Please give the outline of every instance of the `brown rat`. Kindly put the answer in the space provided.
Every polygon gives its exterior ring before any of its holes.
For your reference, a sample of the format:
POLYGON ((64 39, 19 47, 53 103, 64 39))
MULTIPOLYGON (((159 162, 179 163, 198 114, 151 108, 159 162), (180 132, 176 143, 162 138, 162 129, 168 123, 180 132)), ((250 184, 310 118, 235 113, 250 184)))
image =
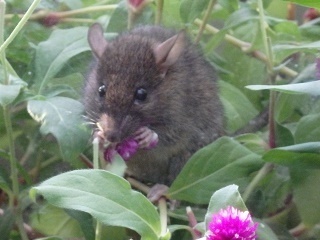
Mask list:
POLYGON ((170 185, 192 154, 202 147, 210 143, 223 134, 223 112, 221 103, 219 99, 215 72, 213 68, 205 59, 194 44, 190 42, 183 31, 178 33, 158 26, 144 26, 120 35, 112 41, 105 40, 100 24, 95 24, 89 29, 88 41, 95 56, 95 60, 87 78, 84 91, 84 103, 87 113, 91 120, 99 124, 99 133, 102 138, 112 143, 118 143, 131 136, 137 136, 140 148, 127 163, 129 173, 138 179, 148 182, 170 185), (151 149, 144 149, 154 139, 158 140, 157 145, 151 149))

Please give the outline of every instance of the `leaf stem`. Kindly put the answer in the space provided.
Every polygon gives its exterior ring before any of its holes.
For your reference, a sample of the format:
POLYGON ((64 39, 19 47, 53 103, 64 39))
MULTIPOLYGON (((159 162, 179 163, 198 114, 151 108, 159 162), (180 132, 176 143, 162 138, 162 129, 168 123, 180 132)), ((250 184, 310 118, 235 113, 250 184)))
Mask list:
POLYGON ((216 0, 210 0, 210 3, 209 1, 208 7, 203 18, 202 22, 200 26, 200 28, 195 40, 195 43, 198 44, 202 36, 203 32, 204 31, 209 18, 214 6, 216 2, 216 0))
MULTIPOLYGON (((86 14, 88 13, 102 11, 113 10, 119 5, 115 4, 110 4, 108 5, 92 6, 79 9, 72 10, 68 11, 58 12, 45 10, 41 10, 31 15, 29 19, 32 20, 36 20, 41 19, 51 14, 52 14, 60 18, 67 18, 76 15, 86 14)), ((17 15, 15 14, 6 14, 5 17, 6 19, 10 19, 17 15)), ((19 14, 18 16, 21 18, 26 14, 19 14)))
MULTIPOLYGON (((93 141, 93 167, 94 169, 98 169, 100 168, 99 161, 99 141, 98 137, 95 137, 93 141)), ((96 220, 95 239, 96 240, 101 240, 102 236, 102 225, 100 221, 96 220)))
POLYGON ((163 0, 157 0, 157 6, 155 20, 155 24, 158 25, 161 23, 162 19, 163 10, 164 2, 163 0))
POLYGON ((167 232, 168 231, 167 228, 167 207, 166 198, 162 197, 159 200, 158 204, 160 215, 161 231, 161 236, 164 236, 167 232))
MULTIPOLYGON (((275 75, 273 67, 273 56, 271 46, 271 41, 267 34, 266 30, 268 26, 267 25, 264 14, 263 4, 262 0, 258 0, 259 19, 261 32, 264 46, 266 54, 266 60, 267 70, 269 78, 269 84, 275 84, 275 75)), ((269 147, 271 148, 275 148, 276 146, 276 138, 275 133, 276 135, 275 127, 276 125, 274 116, 276 97, 276 93, 270 90, 269 105, 269 147)))
POLYGON ((245 203, 247 201, 250 195, 262 179, 273 169, 274 165, 275 164, 270 163, 266 163, 259 171, 257 174, 249 184, 246 189, 242 196, 242 197, 245 203))
MULTIPOLYGON (((261 61, 266 63, 267 59, 266 55, 263 53, 259 51, 254 50, 252 51, 248 51, 252 47, 250 43, 246 42, 243 41, 232 36, 228 34, 225 35, 225 40, 230 43, 237 47, 238 47, 244 52, 256 58, 261 61)), ((283 66, 278 70, 282 73, 290 77, 295 77, 299 74, 297 72, 285 66, 283 66)), ((220 30, 208 24, 206 24, 205 29, 209 32, 213 34, 216 34, 220 32, 220 30)), ((197 19, 196 18, 195 23, 196 25, 201 26, 203 20, 197 19)))
POLYGON ((34 0, 27 11, 23 16, 19 22, 6 40, 0 47, 0 53, 2 53, 14 39, 16 36, 22 29, 34 11, 41 0, 34 0))
MULTIPOLYGON (((15 147, 13 133, 11 118, 10 113, 10 106, 3 106, 3 116, 9 144, 10 160, 10 166, 12 186, 12 194, 9 194, 9 208, 13 209, 15 216, 15 220, 19 230, 22 240, 28 240, 28 237, 24 227, 22 215, 22 211, 19 198, 19 184, 18 175, 17 160, 15 154, 15 147)), ((0 44, 3 45, 4 41, 4 15, 6 8, 6 3, 4 0, 0 0, 0 44)), ((7 69, 6 58, 5 51, 0 52, 2 65, 4 70, 4 84, 9 84, 9 75, 7 69)))

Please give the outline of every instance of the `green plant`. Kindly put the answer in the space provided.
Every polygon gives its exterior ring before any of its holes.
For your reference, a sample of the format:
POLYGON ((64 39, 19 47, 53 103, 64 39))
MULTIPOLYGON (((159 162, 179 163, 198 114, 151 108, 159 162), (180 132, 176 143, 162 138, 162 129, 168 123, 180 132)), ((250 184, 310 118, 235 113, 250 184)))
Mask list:
MULTIPOLYGON (((94 239, 124 239, 127 234, 125 227, 134 230, 145 239, 198 239, 206 232, 210 215, 230 205, 242 210, 249 210, 259 224, 258 239, 320 239, 320 208, 318 203, 320 178, 320 112, 319 48, 320 14, 315 10, 312 17, 301 23, 292 17, 295 9, 306 11, 310 15, 310 9, 299 8, 293 3, 276 0, 265 1, 259 0, 244 1, 182 0, 133 1, 130 8, 127 1, 94 1, 88 0, 58 1, 7 1, 0 0, 0 103, 2 110, 0 114, 0 234, 3 239, 26 239, 30 238, 63 239, 75 238, 94 239), (89 129, 82 115, 81 88, 85 73, 91 59, 86 36, 89 25, 97 21, 104 26, 108 38, 139 24, 162 24, 169 27, 184 28, 195 42, 201 46, 205 55, 218 71, 220 94, 225 110, 227 136, 222 137, 194 154, 170 188, 166 197, 171 200, 180 200, 181 204, 173 210, 167 208, 166 200, 160 199, 157 210, 142 193, 131 189, 129 182, 139 189, 140 184, 131 179, 127 181, 120 176, 124 168, 123 162, 119 157, 108 171, 100 169, 96 144, 92 155, 89 129), (96 169, 73 170, 92 167, 96 169)), ((320 8, 317 0, 304 1, 293 1, 314 8, 320 8)))

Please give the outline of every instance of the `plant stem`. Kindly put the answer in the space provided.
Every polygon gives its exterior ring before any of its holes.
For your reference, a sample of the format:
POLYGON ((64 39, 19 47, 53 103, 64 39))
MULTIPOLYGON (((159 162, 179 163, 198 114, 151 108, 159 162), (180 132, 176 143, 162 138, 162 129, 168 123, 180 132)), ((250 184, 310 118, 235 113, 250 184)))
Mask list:
POLYGON ((209 4, 203 19, 201 24, 200 27, 200 28, 195 40, 195 43, 198 44, 202 36, 203 32, 204 31, 209 18, 213 8, 216 2, 216 0, 210 0, 209 4))
MULTIPOLYGON (((23 224, 22 211, 19 198, 19 184, 18 177, 17 160, 15 154, 15 147, 13 133, 12 125, 9 106, 3 106, 3 114, 7 136, 8 136, 9 147, 10 157, 9 156, 10 162, 10 166, 12 186, 12 194, 8 195, 9 197, 9 206, 13 211, 15 215, 16 224, 17 224, 20 234, 22 240, 29 240, 23 224)), ((5 1, 0 0, 0 44, 3 45, 4 39, 4 16, 6 5, 5 1)), ((9 75, 7 69, 6 58, 5 51, 0 52, 2 65, 4 70, 4 84, 9 84, 9 75)))
MULTIPOLYGON (((57 12, 45 10, 41 10, 31 15, 29 19, 32 20, 36 20, 41 19, 51 14, 55 15, 60 18, 65 18, 70 17, 75 15, 88 14, 86 13, 105 11, 109 10, 113 10, 119 5, 115 4, 111 4, 107 5, 94 6, 78 9, 61 12, 57 12)), ((17 15, 15 14, 6 14, 5 17, 6 19, 10 19, 17 15)), ((20 14, 18 15, 20 18, 24 17, 25 14, 20 14)))
POLYGON ((245 203, 247 201, 250 195, 262 179, 272 170, 274 165, 271 163, 266 163, 259 171, 257 174, 249 184, 246 189, 242 196, 242 197, 245 203))
POLYGON ((155 19, 155 24, 158 25, 161 23, 162 19, 162 15, 163 11, 164 1, 162 0, 157 0, 157 7, 155 19))
MULTIPOLYGON (((250 55, 266 63, 267 59, 266 55, 263 53, 259 51, 253 50, 255 51, 247 51, 251 49, 251 44, 247 42, 245 42, 232 36, 228 34, 225 35, 225 40, 230 43, 241 49, 249 55, 250 55)), ((283 66, 278 70, 282 73, 290 77, 295 77, 299 74, 298 73, 291 69, 285 66, 283 66)), ((217 34, 220 30, 208 24, 206 24, 205 29, 209 32, 213 34, 217 34)), ((203 20, 197 19, 196 18, 195 23, 196 25, 201 26, 203 20)))
POLYGON ((159 200, 158 204, 160 215, 161 231, 161 236, 164 236, 167 232, 167 208, 166 199, 163 197, 162 196, 159 200))
MULTIPOLYGON (((93 168, 95 169, 99 169, 99 141, 98 137, 95 137, 93 141, 93 168)), ((101 240, 102 238, 102 226, 101 222, 97 220, 96 224, 95 235, 95 240, 101 240)))
POLYGON ((26 23, 41 0, 34 0, 31 5, 27 11, 16 26, 12 32, 6 40, 0 47, 0 53, 3 52, 14 39, 16 36, 20 31, 26 23))
POLYGON ((98 169, 100 168, 99 163, 99 140, 96 136, 96 138, 94 138, 93 143, 93 167, 94 169, 98 169))
MULTIPOLYGON (((258 0, 258 4, 259 16, 260 26, 263 42, 266 54, 267 59, 266 60, 267 70, 269 78, 269 84, 275 84, 275 76, 273 68, 273 56, 271 47, 271 43, 270 39, 267 35, 266 29, 267 27, 264 14, 263 4, 262 0, 258 0)), ((276 124, 274 115, 276 98, 276 93, 272 91, 270 91, 269 104, 269 147, 271 148, 275 148, 276 146, 276 135, 275 137, 276 132, 275 130, 276 124)))

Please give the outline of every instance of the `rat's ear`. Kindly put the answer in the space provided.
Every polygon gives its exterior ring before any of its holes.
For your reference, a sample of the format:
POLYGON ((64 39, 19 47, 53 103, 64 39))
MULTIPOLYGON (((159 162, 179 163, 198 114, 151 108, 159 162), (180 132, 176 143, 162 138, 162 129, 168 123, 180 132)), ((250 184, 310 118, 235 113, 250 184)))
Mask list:
POLYGON ((164 71, 166 72, 167 69, 177 61, 183 50, 185 45, 185 33, 186 32, 182 31, 176 35, 159 44, 154 47, 154 52, 156 60, 156 64, 164 71))
POLYGON ((88 34, 88 41, 94 55, 98 58, 100 58, 104 52, 105 48, 107 47, 108 43, 104 37, 103 32, 102 26, 98 23, 94 23, 89 29, 88 34))

